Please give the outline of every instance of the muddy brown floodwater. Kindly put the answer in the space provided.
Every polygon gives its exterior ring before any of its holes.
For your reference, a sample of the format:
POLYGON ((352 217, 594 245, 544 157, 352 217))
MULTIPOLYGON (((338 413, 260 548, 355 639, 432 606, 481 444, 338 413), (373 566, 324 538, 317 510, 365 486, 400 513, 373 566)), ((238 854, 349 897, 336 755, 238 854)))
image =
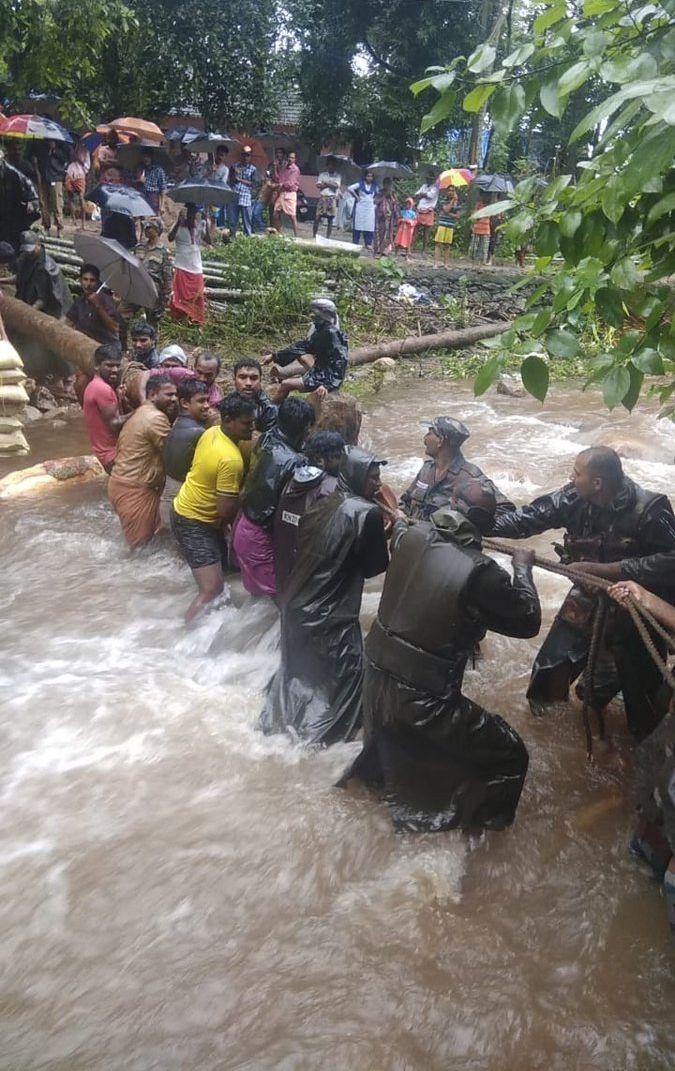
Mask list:
MULTIPOLYGON (((659 887, 626 853, 632 815, 626 775, 586 765, 578 707, 561 708, 536 721, 527 710, 525 689, 536 642, 488 636, 482 662, 465 679, 468 693, 515 724, 530 749, 531 764, 515 827, 471 841, 457 833, 418 837, 394 834, 385 807, 365 793, 347 794, 331 787, 359 744, 312 754, 255 731, 262 690, 276 663, 276 615, 266 604, 223 605, 187 633, 180 620, 192 593, 191 576, 166 543, 130 558, 100 484, 3 507, 0 536, 2 627, 2 969, 0 1069, 12 1071, 627 1071, 672 1068, 674 994, 671 946, 659 887)), ((391 459, 386 478, 399 488, 417 469, 422 433, 418 421, 444 411, 463 418, 473 430, 466 451, 520 502, 565 480, 576 451, 606 433, 630 442, 639 459, 626 462, 628 473, 655 490, 672 492, 675 431, 647 404, 633 416, 606 414, 597 396, 557 387, 543 408, 531 399, 473 398, 467 386, 422 381, 390 388, 368 406, 364 437, 391 459)), ((567 586, 563 579, 536 571, 548 623, 567 586)), ((376 611, 380 583, 372 582, 364 599, 364 626, 376 611)), ((631 752, 618 707, 609 722, 623 752, 631 752)), ((72 452, 80 432, 73 428, 62 442, 61 453, 72 452)))

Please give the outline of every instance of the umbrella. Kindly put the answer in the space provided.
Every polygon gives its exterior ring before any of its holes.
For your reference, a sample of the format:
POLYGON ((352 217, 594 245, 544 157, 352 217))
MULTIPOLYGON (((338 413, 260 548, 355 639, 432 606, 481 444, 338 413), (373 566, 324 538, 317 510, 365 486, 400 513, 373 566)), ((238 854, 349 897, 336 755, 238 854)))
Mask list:
POLYGON ((472 172, 467 169, 462 169, 452 168, 442 172, 437 181, 440 188, 445 189, 449 187, 461 187, 466 186, 473 180, 474 176, 472 172))
POLYGON ((154 308, 157 302, 158 294, 155 282, 136 256, 115 240, 86 234, 80 233, 75 235, 74 241, 75 249, 85 263, 93 263, 101 273, 102 284, 109 286, 122 300, 146 308, 154 308))
POLYGON ((160 127, 153 123, 139 118, 131 117, 124 117, 113 120, 109 125, 116 130, 122 130, 128 133, 133 134, 140 139, 148 139, 155 142, 163 140, 164 135, 160 127))
POLYGON ((367 166, 363 170, 373 172, 376 178, 381 180, 386 178, 399 179, 407 178, 413 175, 413 170, 406 165, 393 161, 378 161, 367 166))
POLYGON ((228 147, 241 144, 239 140, 228 136, 215 133, 210 133, 206 134, 199 134, 197 137, 187 136, 183 139, 183 142, 190 152, 201 153, 214 153, 219 146, 224 146, 228 147))
POLYGON ((166 137, 169 142, 181 142, 188 141, 192 138, 201 137, 204 132, 192 126, 176 126, 167 133, 166 137))
POLYGON ((337 165, 337 170, 341 176, 346 182, 355 181, 360 178, 363 170, 360 166, 355 163, 351 157, 342 155, 341 154, 323 154, 317 157, 317 165, 320 170, 326 170, 329 158, 335 159, 337 165))
POLYGON ((156 212, 139 191, 131 187, 119 184, 106 183, 98 186, 87 195, 87 199, 100 207, 107 212, 114 212, 134 218, 157 216, 156 212))
POLYGON ((140 164, 143 153, 148 151, 152 156, 153 162, 167 170, 172 168, 174 161, 166 150, 152 142, 143 141, 121 146, 117 152, 117 156, 121 164, 128 170, 133 170, 140 164))
POLYGON ((37 115, 22 114, 24 115, 0 116, 0 136, 43 139, 72 143, 73 139, 70 133, 63 127, 52 119, 37 115))
POLYGON ((255 140, 259 141, 268 153, 273 155, 275 149, 280 148, 295 149, 298 141, 297 137, 281 132, 263 132, 256 132, 253 136, 255 140))
POLYGON ((476 178, 476 185, 482 192, 489 193, 493 193, 510 194, 514 192, 514 184, 510 175, 506 174, 485 174, 476 178))
POLYGON ((224 183, 214 178, 191 177, 179 183, 168 191, 168 196, 173 200, 181 204, 216 205, 222 206, 236 200, 236 193, 224 183))

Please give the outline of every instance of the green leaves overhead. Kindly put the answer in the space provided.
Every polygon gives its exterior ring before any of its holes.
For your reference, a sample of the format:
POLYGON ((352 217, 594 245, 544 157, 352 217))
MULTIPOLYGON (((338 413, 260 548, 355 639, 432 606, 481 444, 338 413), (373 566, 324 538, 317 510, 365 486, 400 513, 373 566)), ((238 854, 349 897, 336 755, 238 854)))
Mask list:
POLYGON ((569 174, 519 182, 509 200, 482 210, 478 215, 505 214, 504 233, 516 244, 535 252, 539 283, 523 314, 476 379, 476 389, 486 389, 508 355, 524 354, 523 379, 536 398, 546 392, 550 367, 531 349, 542 344, 552 362, 574 360, 583 346, 605 340, 603 358, 591 379, 600 385, 607 406, 635 406, 646 376, 672 377, 660 391, 675 419, 671 398, 675 391, 675 295, 663 281, 675 272, 675 35, 672 0, 583 0, 582 9, 559 0, 543 0, 530 28, 501 55, 498 34, 474 51, 466 65, 456 65, 453 87, 467 112, 485 109, 496 130, 504 134, 517 128, 534 132, 559 120, 561 142, 568 140, 569 174))
POLYGON ((524 387, 527 391, 541 402, 545 400, 549 384, 549 369, 547 363, 539 356, 531 353, 523 362, 521 366, 521 375, 524 387))

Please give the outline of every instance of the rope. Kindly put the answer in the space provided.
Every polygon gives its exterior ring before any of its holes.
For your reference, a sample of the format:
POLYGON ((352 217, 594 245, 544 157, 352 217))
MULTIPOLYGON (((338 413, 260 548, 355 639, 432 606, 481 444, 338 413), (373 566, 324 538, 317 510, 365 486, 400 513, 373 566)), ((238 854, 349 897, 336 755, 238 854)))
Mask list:
MULTIPOLYGON (((607 595, 601 594, 594 612, 593 625, 588 657, 584 671, 583 684, 584 692, 582 708, 582 720, 586 737, 588 762, 592 760, 593 742, 589 711, 595 698, 594 690, 596 665, 604 633, 607 616, 607 595)), ((604 716, 600 707, 596 707, 598 715, 600 737, 604 740, 605 733, 604 716)))
MULTIPOLYGON (((635 626, 649 653, 670 688, 675 691, 675 677, 667 664, 658 651, 648 630, 646 622, 664 641, 671 651, 675 651, 675 637, 670 633, 642 606, 631 595, 623 604, 630 614, 635 626)), ((606 592, 613 586, 612 582, 584 572, 582 566, 573 567, 554 562, 534 554, 534 564, 547 571, 561 575, 587 588, 595 589, 599 592, 606 592)), ((515 548, 499 540, 485 538, 481 541, 485 548, 512 557, 515 548)))

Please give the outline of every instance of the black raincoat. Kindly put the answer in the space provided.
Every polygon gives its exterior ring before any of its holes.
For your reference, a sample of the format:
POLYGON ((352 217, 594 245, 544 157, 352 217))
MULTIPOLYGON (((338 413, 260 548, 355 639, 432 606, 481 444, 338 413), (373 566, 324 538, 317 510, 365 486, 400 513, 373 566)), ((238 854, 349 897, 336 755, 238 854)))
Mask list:
POLYGON ((461 545, 426 521, 409 529, 397 524, 392 543, 392 556, 377 617, 367 638, 363 704, 364 749, 339 783, 343 785, 354 776, 383 791, 397 829, 432 832, 457 827, 502 829, 513 821, 528 766, 528 753, 519 736, 500 716, 490 714, 462 694, 463 674, 472 650, 488 629, 508 636, 531 637, 538 632, 542 615, 530 568, 514 565, 514 582, 500 566, 480 552, 477 531, 464 521, 470 532, 470 545, 461 545))
POLYGON ((339 390, 344 380, 348 363, 348 338, 337 326, 322 320, 312 328, 307 338, 275 353, 274 358, 277 364, 284 367, 305 354, 313 355, 315 361, 314 366, 303 375, 303 385, 310 391, 323 385, 329 393, 339 390))
POLYGON ((337 487, 338 477, 330 475, 319 468, 308 466, 296 470, 281 494, 273 519, 273 539, 277 592, 279 596, 283 597, 297 559, 300 521, 304 514, 321 499, 328 497, 337 487))
POLYGON ((359 617, 364 579, 381 573, 387 568, 388 556, 381 509, 362 497, 373 456, 354 447, 345 458, 342 478, 335 492, 315 503, 299 520, 297 559, 280 602, 281 620, 281 665, 270 684, 259 726, 267 733, 283 731, 306 743, 327 745, 353 738, 361 724, 361 698, 363 671, 363 645, 359 617))
POLYGON ((427 521, 436 510, 451 504, 456 485, 468 479, 477 480, 484 489, 495 495, 497 514, 515 509, 514 505, 476 465, 467 461, 459 448, 448 470, 440 480, 436 480, 436 463, 432 458, 425 461, 416 477, 402 495, 400 501, 401 508, 408 518, 427 521))
POLYGON ((56 318, 63 318, 73 303, 69 288, 61 271, 56 262, 42 248, 37 255, 23 253, 18 257, 16 276, 16 296, 28 304, 33 305, 39 300, 43 303, 43 312, 56 318))
POLYGON ((277 422, 278 408, 264 391, 260 390, 257 394, 252 397, 242 394, 241 396, 253 401, 255 408, 254 421, 255 419, 255 429, 263 434, 269 431, 277 422))
POLYGON ((20 170, 12 166, 6 161, 0 159, 0 241, 9 242, 18 252, 22 232, 30 227, 32 220, 27 207, 39 198, 32 181, 20 170))
POLYGON ((298 465, 304 460, 303 456, 277 426, 273 426, 256 445, 250 467, 241 496, 242 511, 251 522, 264 528, 270 528, 281 492, 298 465))
MULTIPOLYGON (((552 529, 565 529, 564 543, 555 547, 564 563, 580 561, 621 562, 621 578, 634 580, 672 603, 675 599, 675 516, 666 496, 647 491, 625 476, 623 486, 610 506, 602 509, 583 500, 572 484, 536 499, 530 504, 496 518, 492 534, 521 539, 552 529)), ((656 700, 663 680, 626 612, 612 605, 609 609, 603 649, 594 678, 592 703, 602 708, 620 689, 623 694, 628 724, 635 738, 642 739, 654 729, 662 714, 662 704, 656 700)), ((535 660, 527 695, 534 704, 566 700, 571 685, 586 665, 597 598, 574 586, 566 597, 535 660)))

